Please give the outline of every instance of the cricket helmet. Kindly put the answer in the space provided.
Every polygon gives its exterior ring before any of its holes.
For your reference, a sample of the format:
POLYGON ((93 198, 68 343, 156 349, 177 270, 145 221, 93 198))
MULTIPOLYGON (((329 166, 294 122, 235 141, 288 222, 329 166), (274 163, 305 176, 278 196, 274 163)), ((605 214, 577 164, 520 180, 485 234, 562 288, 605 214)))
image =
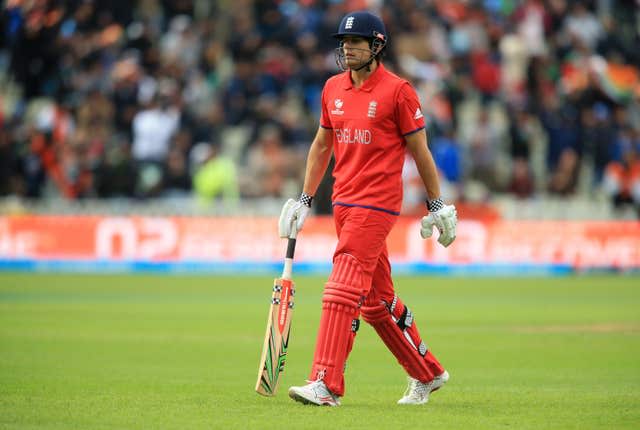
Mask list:
POLYGON ((346 14, 342 19, 337 32, 331 36, 340 40, 340 47, 335 50, 336 62, 341 70, 347 69, 342 48, 343 43, 342 39, 347 36, 353 36, 362 37, 369 40, 371 55, 368 61, 356 70, 366 67, 376 58, 379 58, 386 46, 387 42, 387 36, 385 27, 383 21, 379 17, 372 13, 367 11, 357 11, 346 14))
POLYGON ((368 11, 357 11, 346 14, 341 21, 337 32, 332 35, 335 38, 341 39, 346 36, 358 36, 370 39, 379 40, 383 45, 386 44, 387 39, 386 30, 383 22, 379 17, 368 11))

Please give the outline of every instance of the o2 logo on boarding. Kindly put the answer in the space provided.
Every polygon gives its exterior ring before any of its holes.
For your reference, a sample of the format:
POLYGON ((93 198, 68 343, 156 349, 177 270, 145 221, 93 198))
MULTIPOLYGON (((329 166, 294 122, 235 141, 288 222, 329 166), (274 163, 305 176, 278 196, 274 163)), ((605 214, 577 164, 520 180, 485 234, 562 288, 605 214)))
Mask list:
POLYGON ((115 259, 120 260, 151 259, 166 258, 174 255, 178 251, 180 239, 178 226, 175 221, 170 218, 143 218, 137 221, 127 218, 110 218, 102 218, 96 225, 95 242, 95 256, 99 259, 115 259))
POLYGON ((343 115, 344 113, 344 111, 342 109, 344 102, 340 99, 335 99, 334 102, 335 109, 330 112, 335 115, 343 115))

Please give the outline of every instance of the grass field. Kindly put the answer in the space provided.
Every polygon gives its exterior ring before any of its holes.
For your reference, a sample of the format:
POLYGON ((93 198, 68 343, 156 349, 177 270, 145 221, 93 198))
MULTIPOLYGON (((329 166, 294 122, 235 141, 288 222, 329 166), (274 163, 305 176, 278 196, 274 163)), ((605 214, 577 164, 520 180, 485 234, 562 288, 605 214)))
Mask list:
POLYGON ((362 324, 346 374, 347 392, 340 408, 307 407, 293 402, 286 395, 287 386, 304 382, 312 356, 320 308, 322 278, 298 277, 295 311, 289 353, 280 391, 275 398, 265 398, 253 393, 272 281, 271 277, 35 275, 0 273, 0 429, 264 429, 268 428, 377 429, 476 429, 593 429, 640 429, 640 278, 625 277, 573 277, 549 279, 517 279, 398 277, 397 290, 414 312, 424 338, 452 375, 450 382, 421 407, 402 407, 394 404, 406 388, 404 374, 370 327, 362 324))

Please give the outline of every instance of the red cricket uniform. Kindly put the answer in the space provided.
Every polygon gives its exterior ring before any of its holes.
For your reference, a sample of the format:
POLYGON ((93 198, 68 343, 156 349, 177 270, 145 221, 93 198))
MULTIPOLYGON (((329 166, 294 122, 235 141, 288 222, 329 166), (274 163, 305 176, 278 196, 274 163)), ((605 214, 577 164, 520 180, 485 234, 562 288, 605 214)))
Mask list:
POLYGON ((354 88, 348 71, 330 78, 326 83, 322 95, 322 113, 320 121, 321 127, 333 130, 333 148, 336 162, 333 174, 335 180, 333 196, 334 205, 370 207, 399 215, 402 199, 402 183, 401 176, 405 152, 404 136, 425 128, 425 122, 417 95, 409 83, 386 70, 380 63, 377 68, 360 88, 354 88))
POLYGON ((326 82, 322 95, 321 127, 332 130, 335 165, 333 172, 335 180, 333 193, 334 219, 339 240, 333 257, 333 270, 325 287, 323 297, 323 309, 310 380, 322 379, 331 391, 340 396, 344 394, 344 368, 357 331, 361 310, 364 319, 373 326, 388 347, 411 376, 424 382, 429 381, 444 371, 422 341, 413 321, 413 315, 395 294, 385 240, 400 212, 402 200, 402 172, 406 147, 405 136, 423 130, 425 123, 416 92, 408 82, 389 72, 379 63, 375 71, 368 77, 360 88, 354 88, 349 71, 332 77, 326 82))

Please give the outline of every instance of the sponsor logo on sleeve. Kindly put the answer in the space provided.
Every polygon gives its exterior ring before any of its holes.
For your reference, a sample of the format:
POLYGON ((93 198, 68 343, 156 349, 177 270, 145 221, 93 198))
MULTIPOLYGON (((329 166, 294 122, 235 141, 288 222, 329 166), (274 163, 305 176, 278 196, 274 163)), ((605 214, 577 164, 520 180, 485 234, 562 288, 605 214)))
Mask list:
POLYGON ((344 113, 344 111, 342 109, 344 102, 340 99, 335 99, 334 102, 335 109, 331 111, 332 114, 337 115, 343 115, 344 113))

